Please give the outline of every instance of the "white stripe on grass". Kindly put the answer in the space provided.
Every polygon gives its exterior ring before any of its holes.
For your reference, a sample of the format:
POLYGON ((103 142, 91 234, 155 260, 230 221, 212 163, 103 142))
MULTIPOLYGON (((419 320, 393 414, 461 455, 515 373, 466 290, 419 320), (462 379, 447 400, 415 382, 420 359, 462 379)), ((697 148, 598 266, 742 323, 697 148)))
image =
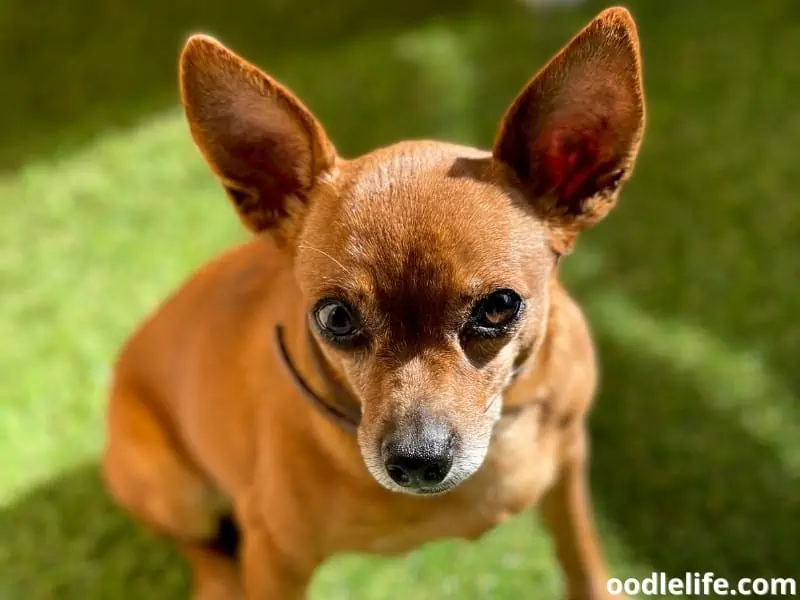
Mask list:
POLYGON ((3 198, 0 231, 0 393, 0 505, 31 485, 95 456, 103 440, 102 416, 106 375, 121 340, 133 324, 195 265, 239 235, 239 225, 190 139, 182 114, 172 111, 133 129, 107 134, 75 154, 32 163, 0 182, 3 198))
POLYGON ((690 376, 703 391, 704 398, 717 410, 733 417, 751 437, 772 448, 781 461, 786 473, 795 476, 800 475, 800 456, 788 450, 787 444, 776 443, 776 440, 795 441, 800 439, 800 414, 797 395, 771 371, 763 359, 753 352, 735 348, 715 338, 699 327, 683 322, 649 315, 634 304, 623 294, 613 291, 604 291, 589 295, 587 306, 592 315, 592 325, 595 330, 638 353, 657 359, 690 376))

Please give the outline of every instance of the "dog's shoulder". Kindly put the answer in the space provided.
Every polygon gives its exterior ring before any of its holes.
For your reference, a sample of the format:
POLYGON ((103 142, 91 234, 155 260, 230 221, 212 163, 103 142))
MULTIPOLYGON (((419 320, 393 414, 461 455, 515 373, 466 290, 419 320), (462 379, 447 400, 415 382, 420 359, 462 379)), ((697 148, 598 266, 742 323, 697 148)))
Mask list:
POLYGON ((235 346, 244 343, 246 329, 261 321, 261 314, 278 295, 290 295, 291 272, 286 260, 269 239, 258 237, 226 252, 197 269, 182 285, 154 309, 145 321, 129 338, 119 354, 115 367, 117 377, 139 382, 149 387, 159 386, 164 395, 171 395, 171 389, 183 386, 183 380, 198 368, 205 355, 235 352, 235 346))

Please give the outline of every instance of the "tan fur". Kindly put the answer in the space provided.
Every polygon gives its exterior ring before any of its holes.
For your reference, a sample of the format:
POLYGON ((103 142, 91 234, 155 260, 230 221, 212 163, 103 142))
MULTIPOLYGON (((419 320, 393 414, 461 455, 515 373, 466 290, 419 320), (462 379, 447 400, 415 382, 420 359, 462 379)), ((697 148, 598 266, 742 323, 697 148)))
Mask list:
POLYGON ((500 124, 493 152, 429 141, 403 142, 348 161, 338 156, 318 121, 288 90, 211 38, 192 36, 181 57, 181 90, 193 138, 227 191, 246 226, 260 235, 203 267, 130 337, 118 360, 111 394, 104 471, 111 495, 140 520, 176 540, 194 569, 194 599, 290 600, 303 598, 315 569, 328 557, 342 552, 405 553, 435 538, 476 538, 513 515, 539 503, 563 570, 569 598, 604 599, 606 574, 593 527, 585 475, 588 448, 586 422, 597 380, 593 347, 583 314, 557 280, 558 259, 570 250, 576 234, 606 216, 631 171, 643 132, 644 109, 637 35, 629 13, 619 8, 602 12, 525 87, 500 124), (452 468, 435 495, 415 496, 392 481, 384 467, 381 442, 420 415, 448 423, 458 440, 452 468), (474 303, 500 287, 515 290, 526 302, 515 329, 495 340, 466 338, 460 335, 474 303), (344 349, 308 336, 310 314, 319 298, 344 299, 359 312, 369 339, 356 349, 344 349), (273 344, 276 325, 285 326, 288 354, 305 381, 332 406, 349 406, 362 414, 356 437, 329 420, 305 399, 273 344), (206 547, 225 512, 231 512, 244 537, 238 564, 206 547), (309 344, 319 344, 325 368, 320 369, 309 344))

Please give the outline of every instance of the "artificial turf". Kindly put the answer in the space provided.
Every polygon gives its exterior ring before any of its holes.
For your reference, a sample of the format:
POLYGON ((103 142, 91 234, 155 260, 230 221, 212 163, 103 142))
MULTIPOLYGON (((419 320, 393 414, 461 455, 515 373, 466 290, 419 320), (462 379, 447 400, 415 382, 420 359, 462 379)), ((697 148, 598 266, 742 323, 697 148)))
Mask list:
MULTIPOLYGON (((192 30, 209 31, 289 84, 322 119, 339 149, 348 156, 403 138, 434 137, 487 146, 506 104, 541 63, 604 5, 595 2, 536 15, 509 1, 375 3, 357 0, 306 7, 290 2, 126 2, 93 0, 57 3, 38 13, 19 0, 0 0, 0 61, 4 83, 0 101, 0 429, 0 600, 185 598, 188 576, 172 548, 137 528, 104 497, 96 467, 103 436, 103 392, 114 351, 137 321, 199 264, 245 236, 231 209, 192 145, 176 102, 175 65, 180 42, 192 30)), ((800 173, 795 152, 800 145, 800 6, 791 0, 743 1, 627 2, 638 21, 644 54, 648 126, 636 173, 613 216, 583 238, 564 268, 567 280, 592 319, 602 363, 603 386, 593 418, 593 489, 605 545, 616 576, 710 571, 726 577, 800 576, 800 324, 800 234, 800 173)), ((509 599, 557 597, 560 587, 548 541, 533 517, 524 514, 477 543, 443 542, 395 560, 345 556, 325 566, 312 585, 314 600, 427 598, 509 599)))

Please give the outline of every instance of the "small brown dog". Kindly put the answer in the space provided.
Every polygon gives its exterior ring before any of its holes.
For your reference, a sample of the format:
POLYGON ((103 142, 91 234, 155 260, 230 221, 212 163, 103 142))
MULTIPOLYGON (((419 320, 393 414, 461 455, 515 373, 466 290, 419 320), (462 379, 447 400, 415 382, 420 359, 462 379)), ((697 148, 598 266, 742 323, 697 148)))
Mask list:
POLYGON ((304 597, 313 572, 327 557, 346 552, 401 554, 434 539, 477 536, 536 503, 552 536, 570 598, 606 598, 606 572, 594 529, 586 483, 587 445, 586 420, 597 380, 591 337, 581 311, 558 282, 557 267, 580 231, 601 220, 614 205, 622 183, 630 176, 645 126, 638 36, 629 12, 617 7, 600 14, 531 80, 503 117, 492 152, 436 142, 402 142, 349 161, 339 157, 314 116, 287 89, 209 37, 191 36, 180 59, 182 97, 193 138, 245 223, 258 236, 205 266, 154 314, 127 343, 115 368, 103 471, 113 497, 140 520, 177 541, 192 566, 195 599, 290 600, 304 597))

